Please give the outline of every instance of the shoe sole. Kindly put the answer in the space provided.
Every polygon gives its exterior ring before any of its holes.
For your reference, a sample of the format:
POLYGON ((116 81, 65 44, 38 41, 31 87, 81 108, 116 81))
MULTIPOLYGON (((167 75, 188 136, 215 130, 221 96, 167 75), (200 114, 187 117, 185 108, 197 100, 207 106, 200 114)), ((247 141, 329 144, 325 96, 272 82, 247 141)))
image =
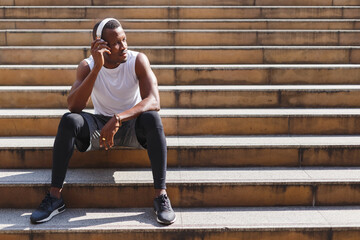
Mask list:
MULTIPOLYGON (((174 223, 177 219, 175 215, 175 217, 174 220, 170 221, 171 222, 166 222, 162 221, 157 217, 157 222, 165 225, 169 225, 174 223)), ((157 215, 157 213, 154 209, 155 214, 157 215)))
POLYGON ((57 209, 56 209, 46 218, 41 220, 33 221, 30 222, 34 223, 42 223, 46 222, 50 220, 55 216, 65 211, 66 210, 65 208, 65 204, 63 205, 57 209))

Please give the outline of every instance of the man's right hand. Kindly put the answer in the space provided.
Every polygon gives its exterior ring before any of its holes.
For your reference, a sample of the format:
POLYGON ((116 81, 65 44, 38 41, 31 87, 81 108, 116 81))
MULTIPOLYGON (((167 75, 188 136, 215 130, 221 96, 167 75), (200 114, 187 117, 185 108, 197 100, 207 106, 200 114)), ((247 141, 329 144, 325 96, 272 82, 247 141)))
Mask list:
POLYGON ((105 63, 104 56, 104 52, 111 54, 110 47, 106 44, 109 44, 102 39, 98 38, 96 38, 91 44, 91 54, 94 60, 94 67, 99 68, 101 68, 104 64, 105 63))

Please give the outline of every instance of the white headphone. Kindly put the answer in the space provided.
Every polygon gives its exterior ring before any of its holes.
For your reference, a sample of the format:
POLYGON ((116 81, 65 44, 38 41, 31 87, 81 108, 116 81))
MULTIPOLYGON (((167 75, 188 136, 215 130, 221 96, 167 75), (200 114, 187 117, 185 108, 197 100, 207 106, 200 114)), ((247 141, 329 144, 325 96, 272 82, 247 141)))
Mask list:
POLYGON ((114 20, 120 24, 118 25, 121 25, 119 21, 117 19, 113 18, 105 18, 107 19, 102 20, 98 26, 96 32, 96 36, 100 38, 102 37, 102 33, 103 29, 106 24, 107 23, 112 20, 114 20))

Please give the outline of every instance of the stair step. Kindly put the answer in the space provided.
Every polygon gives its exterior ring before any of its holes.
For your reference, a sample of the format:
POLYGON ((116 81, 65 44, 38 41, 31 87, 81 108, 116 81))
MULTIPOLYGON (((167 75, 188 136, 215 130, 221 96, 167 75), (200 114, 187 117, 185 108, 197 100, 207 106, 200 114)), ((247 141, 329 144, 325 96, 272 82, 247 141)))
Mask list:
POLYGON ((259 239, 278 240, 299 239, 344 240, 360 238, 359 206, 360 202, 360 132, 357 128, 360 114, 359 98, 360 60, 360 0, 142 0, 52 0, 0 0, 0 82, 0 216, 0 240, 29 239, 202 239, 259 239), (84 153, 74 152, 70 165, 63 193, 68 209, 65 213, 38 227, 29 223, 29 215, 39 204, 50 185, 53 141, 61 115, 66 111, 66 97, 75 75, 76 65, 90 54, 91 29, 96 19, 113 17, 121 19, 133 50, 144 52, 149 58, 160 85, 161 112, 168 143, 168 192, 178 217, 176 224, 163 228, 156 222, 152 208, 153 184, 149 160, 145 150, 116 147, 108 151, 101 150, 84 153), (38 66, 18 64, 40 64, 38 66))
MULTIPOLYGON (((167 137, 168 151, 168 167, 233 167, 266 166, 278 167, 283 166, 295 167, 304 166, 359 166, 360 150, 360 136, 299 136, 293 135, 291 136, 191 136, 167 137)), ((0 169, 19 168, 52 168, 52 150, 54 137, 0 137, 0 169)), ((108 151, 100 150, 83 153, 75 152, 70 162, 70 168, 126 168, 149 167, 150 164, 145 150, 114 148, 108 151)))
MULTIPOLYGON (((217 84, 240 85, 263 85, 268 84, 272 85, 285 84, 360 84, 360 64, 324 64, 318 65, 306 64, 298 64, 294 65, 288 64, 274 65, 268 64, 250 65, 152 65, 152 69, 157 77, 159 85, 202 85, 206 84, 211 85, 217 84)), ((77 65, 0 65, 0 84, 4 86, 18 86, 22 85, 35 86, 48 85, 46 86, 68 85, 72 85, 75 78, 77 65)))
POLYGON ((77 18, 88 19, 100 19, 110 16, 121 19, 135 18, 136 19, 169 19, 191 19, 195 18, 200 19, 222 19, 226 18, 231 19, 254 19, 263 18, 268 19, 277 18, 286 19, 290 18, 297 19, 320 18, 329 19, 329 18, 340 19, 349 19, 358 18, 359 6, 264 6, 171 6, 80 6, 62 6, 58 7, 54 6, 6 6, 1 9, 0 18, 10 19, 14 18, 21 19, 25 18, 40 19, 48 18, 55 19, 77 18))
MULTIPOLYGON (((156 5, 154 6, 161 5, 220 5, 253 5, 253 0, 248 0, 240 3, 236 0, 228 0, 224 1, 214 0, 175 0, 177 1, 171 0, 172 1, 166 0, 144 0, 138 1, 116 0, 55 0, 51 1, 45 0, 34 0, 30 2, 23 0, 0 0, 0 5, 7 6, 68 6, 92 6, 90 5, 99 6, 110 6, 114 5, 121 6, 133 6, 156 5)), ((320 4, 328 5, 328 2, 322 2, 325 0, 318 0, 320 4)))
MULTIPOLYGON (((356 46, 218 46, 214 47, 206 46, 179 46, 175 47, 167 46, 131 46, 129 49, 142 52, 146 54, 152 64, 251 64, 360 64, 360 47, 356 46)), ((70 64, 77 64, 82 60, 90 55, 90 47, 88 46, 21 46, 0 46, 0 62, 3 64, 70 64)))
MULTIPOLYGON (((351 30, 355 30, 360 28, 360 19, 122 19, 121 23, 124 29, 291 29, 328 30, 332 29, 351 30)), ((98 20, 90 19, 0 19, 0 29, 92 29, 95 24, 98 20)))
POLYGON ((271 5, 280 6, 345 6, 360 5, 359 0, 300 0, 302 1, 296 0, 244 0, 240 2, 237 0, 186 0, 139 0, 135 1, 121 0, 55 0, 51 1, 45 0, 33 0, 30 2, 26 0, 0 0, 0 5, 5 6, 92 6, 90 5, 99 6, 110 6, 114 5, 121 6, 130 6, 134 5, 138 6, 151 5, 171 5, 169 6, 178 5, 202 5, 206 6, 213 5, 220 5, 227 6, 225 5, 244 6, 273 6, 271 5))
POLYGON ((121 239, 137 240, 142 239, 182 239, 186 240, 195 239, 243 239, 256 239, 260 236, 269 240, 277 240, 300 239, 304 240, 321 239, 328 239, 329 235, 338 240, 347 240, 351 237, 357 238, 360 234, 359 228, 360 222, 358 217, 360 213, 359 207, 354 206, 348 207, 296 207, 226 208, 174 208, 178 218, 174 224, 165 228, 156 222, 153 210, 149 208, 115 209, 68 209, 47 223, 43 223, 41 226, 30 224, 29 217, 35 209, 0 209, 2 217, 0 221, 0 237, 5 240, 25 238, 30 234, 33 238, 52 239, 56 238, 67 239, 121 239))
MULTIPOLYGON (((298 46, 305 45, 318 45, 337 46, 360 45, 358 40, 360 37, 360 30, 233 30, 229 29, 223 30, 212 30, 214 29, 200 30, 191 29, 163 30, 133 29, 131 30, 126 30, 126 33, 129 45, 164 46, 172 45, 179 46, 218 46, 249 45, 253 46, 288 45, 298 46)), ((42 45, 57 46, 89 45, 92 41, 92 30, 86 30, 82 29, 72 30, 55 29, 51 30, 45 29, 38 30, 33 28, 32 30, 0 30, 0 45, 7 46, 38 46, 42 45)))
MULTIPOLYGON (((199 109, 195 110, 187 109, 164 109, 160 111, 166 135, 245 135, 273 135, 290 134, 299 135, 310 134, 317 135, 321 134, 325 135, 346 134, 360 134, 360 130, 358 126, 360 119, 360 109, 199 109)), ((2 109, 0 112, 0 136, 55 136, 61 116, 69 110, 62 109, 56 110, 40 109, 2 109)), ((89 109, 87 112, 94 112, 89 109)))
MULTIPOLYGON (((340 108, 355 108, 359 107, 360 95, 360 85, 274 85, 270 86, 258 85, 251 86, 229 85, 204 85, 202 86, 159 86, 161 105, 164 108, 279 108, 329 108, 333 107, 340 108)), ((67 108, 67 103, 66 99, 71 86, 0 86, 0 108, 67 108)), ((87 107, 92 107, 91 102, 87 107)))
MULTIPOLYGON (((236 168, 167 169, 167 191, 171 197, 173 207, 224 207, 247 206, 315 206, 342 205, 358 205, 360 201, 359 178, 360 168, 325 168, 320 168, 236 168)), ((150 207, 152 203, 153 182, 151 169, 69 169, 65 181, 64 190, 62 194, 69 207, 79 208, 150 207), (144 197, 137 197, 141 191, 144 197)), ((51 177, 51 169, 23 169, 13 170, 0 170, 0 191, 1 195, 0 208, 34 208, 40 203, 49 185, 51 177), (27 196, 27 202, 20 196, 27 196)))

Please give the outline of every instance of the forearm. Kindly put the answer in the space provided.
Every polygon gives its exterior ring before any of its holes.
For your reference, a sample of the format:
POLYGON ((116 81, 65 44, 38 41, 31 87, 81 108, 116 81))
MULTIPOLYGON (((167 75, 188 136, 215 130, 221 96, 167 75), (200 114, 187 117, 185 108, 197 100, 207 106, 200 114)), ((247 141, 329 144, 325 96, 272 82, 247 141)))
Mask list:
POLYGON ((160 105, 158 101, 155 97, 149 97, 144 99, 132 108, 121 113, 116 114, 120 117, 120 118, 122 122, 127 121, 133 119, 137 117, 142 113, 148 111, 159 111, 160 109, 160 105))
POLYGON ((88 76, 77 86, 73 86, 71 90, 67 99, 68 105, 68 109, 72 112, 80 112, 86 107, 87 103, 92 91, 95 82, 99 71, 98 68, 93 68, 90 72, 88 76))

